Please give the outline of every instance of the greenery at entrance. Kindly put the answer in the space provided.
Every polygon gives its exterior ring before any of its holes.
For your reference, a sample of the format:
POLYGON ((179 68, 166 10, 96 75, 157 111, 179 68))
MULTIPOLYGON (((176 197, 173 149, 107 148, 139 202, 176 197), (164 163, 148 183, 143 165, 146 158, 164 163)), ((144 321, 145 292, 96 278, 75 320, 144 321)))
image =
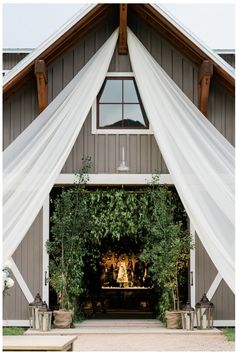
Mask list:
POLYGON ((228 341, 235 341, 235 328, 226 328, 222 330, 224 335, 227 337, 228 341))
POLYGON ((86 175, 90 166, 90 161, 86 159, 83 167, 78 176, 78 180, 73 187, 64 188, 53 203, 54 209, 51 221, 52 221, 51 237, 47 244, 47 248, 50 255, 50 284, 56 291, 60 308, 72 309, 75 304, 75 299, 86 294, 87 285, 84 275, 85 269, 90 268, 91 273, 96 271, 96 265, 101 254, 102 246, 105 241, 120 243, 124 240, 132 239, 133 243, 138 242, 141 250, 140 259, 149 263, 154 285, 159 293, 158 310, 159 318, 164 319, 164 310, 179 309, 180 301, 179 287, 184 284, 182 275, 188 264, 189 250, 191 246, 189 233, 185 231, 186 225, 186 214, 175 190, 163 185, 158 185, 158 179, 154 178, 152 184, 139 191, 131 190, 115 189, 87 191, 85 187, 87 180, 86 175))
POLYGON ((145 228, 147 235, 145 241, 143 252, 140 256, 142 260, 150 262, 150 269, 152 273, 152 278, 162 292, 159 304, 160 312, 160 318, 164 320, 166 310, 180 310, 180 294, 179 289, 183 275, 180 275, 186 270, 188 263, 191 245, 191 239, 190 235, 183 225, 183 220, 186 220, 186 215, 179 203, 176 195, 171 192, 164 186, 155 187, 157 182, 153 182, 152 188, 147 190, 145 197, 148 210, 145 215, 145 228))
POLYGON ((23 335, 26 330, 27 330, 26 328, 16 327, 3 327, 3 336, 8 336, 19 335, 23 335))
POLYGON ((86 193, 82 192, 87 181, 86 175, 90 167, 90 160, 86 159, 80 172, 77 176, 76 182, 72 188, 64 189, 54 202, 55 209, 51 218, 52 226, 51 233, 52 235, 51 240, 47 241, 47 250, 50 256, 49 270, 50 272, 50 283, 56 292, 60 309, 72 309, 74 297, 79 296, 83 291, 82 284, 84 260, 85 253, 88 253, 87 240, 91 231, 91 227, 90 214, 87 205, 87 200, 86 193))

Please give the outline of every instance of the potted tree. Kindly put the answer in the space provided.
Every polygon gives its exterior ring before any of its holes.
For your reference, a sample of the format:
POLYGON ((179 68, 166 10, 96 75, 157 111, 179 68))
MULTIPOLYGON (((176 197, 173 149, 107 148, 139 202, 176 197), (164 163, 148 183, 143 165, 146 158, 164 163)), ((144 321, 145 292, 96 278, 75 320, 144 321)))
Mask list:
POLYGON ((83 163, 83 167, 77 176, 75 184, 71 188, 63 189, 61 194, 59 194, 54 202, 54 211, 51 220, 52 224, 51 237, 47 244, 47 250, 50 256, 49 265, 50 278, 49 280, 51 285, 56 292, 59 309, 53 312, 54 318, 54 327, 67 328, 71 326, 74 312, 74 305, 75 297, 77 297, 83 292, 82 284, 85 250, 84 246, 86 242, 84 239, 88 231, 90 224, 90 215, 87 206, 86 194, 83 189, 87 181, 87 174, 90 167, 90 159, 86 159, 83 163))
POLYGON ((142 260, 149 261, 153 280, 161 292, 159 304, 159 318, 167 323, 167 327, 172 328, 181 328, 180 294, 179 289, 181 278, 181 273, 187 268, 191 245, 191 236, 184 228, 182 220, 186 215, 184 211, 177 199, 177 195, 169 190, 166 186, 160 185, 156 185, 156 179, 154 179, 152 188, 147 193, 147 203, 150 207, 147 207, 146 222, 145 227, 147 232, 145 245, 142 253, 140 257, 142 260))

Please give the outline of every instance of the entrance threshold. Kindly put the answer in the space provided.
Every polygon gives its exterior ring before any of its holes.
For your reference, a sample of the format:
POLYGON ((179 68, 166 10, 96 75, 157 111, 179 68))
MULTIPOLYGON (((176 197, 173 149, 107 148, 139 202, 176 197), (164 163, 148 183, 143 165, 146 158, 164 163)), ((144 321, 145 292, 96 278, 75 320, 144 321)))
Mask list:
POLYGON ((210 335, 220 335, 221 331, 215 328, 208 330, 199 330, 195 329, 192 331, 188 331, 181 329, 167 329, 159 320, 153 319, 145 319, 141 320, 135 319, 121 319, 107 320, 89 319, 77 324, 75 324, 75 328, 67 329, 53 329, 48 332, 42 332, 32 329, 28 329, 25 334, 28 335, 42 335, 40 334, 49 335, 69 335, 92 334, 180 334, 193 335, 191 334, 210 335))

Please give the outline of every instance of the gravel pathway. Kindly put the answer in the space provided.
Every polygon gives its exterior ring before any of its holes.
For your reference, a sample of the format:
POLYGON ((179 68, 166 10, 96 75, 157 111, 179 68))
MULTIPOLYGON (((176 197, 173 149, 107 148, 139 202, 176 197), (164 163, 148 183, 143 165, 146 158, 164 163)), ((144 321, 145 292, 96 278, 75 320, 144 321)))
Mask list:
POLYGON ((161 351, 235 351, 235 346, 233 342, 228 342, 223 335, 214 336, 210 335, 183 335, 151 334, 80 334, 74 345, 74 350, 80 352, 97 351, 111 351, 127 352, 136 351, 136 352, 161 351))

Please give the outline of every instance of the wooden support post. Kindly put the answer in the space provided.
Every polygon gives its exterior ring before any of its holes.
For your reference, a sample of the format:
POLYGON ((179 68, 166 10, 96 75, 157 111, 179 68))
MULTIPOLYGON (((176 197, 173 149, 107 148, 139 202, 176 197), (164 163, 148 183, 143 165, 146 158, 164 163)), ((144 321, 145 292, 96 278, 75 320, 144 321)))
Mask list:
POLYGON ((205 60, 201 64, 199 72, 199 109, 207 118, 208 110, 208 101, 209 93, 211 78, 213 75, 213 65, 211 61, 205 60))
POLYGON ((127 37, 127 9, 128 5, 126 4, 120 4, 120 16, 119 35, 118 54, 126 55, 128 54, 127 37))
POLYGON ((38 102, 39 113, 40 113, 47 107, 48 103, 48 94, 47 75, 47 69, 44 60, 38 60, 36 61, 35 62, 35 72, 37 84, 38 102))

